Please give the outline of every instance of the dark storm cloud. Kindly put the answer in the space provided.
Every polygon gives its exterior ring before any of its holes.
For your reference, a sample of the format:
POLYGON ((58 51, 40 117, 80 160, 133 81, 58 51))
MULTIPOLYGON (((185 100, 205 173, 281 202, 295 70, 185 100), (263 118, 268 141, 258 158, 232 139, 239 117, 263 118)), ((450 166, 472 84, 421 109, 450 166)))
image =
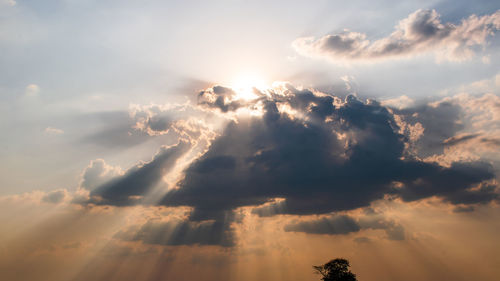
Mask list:
POLYGON ((115 237, 123 240, 134 241, 140 241, 146 244, 153 244, 170 246, 183 245, 216 245, 226 247, 234 246, 234 234, 228 222, 216 221, 196 222, 177 220, 163 221, 151 220, 137 229, 133 229, 118 232, 115 237))
MULTIPOLYGON (((494 177, 489 164, 478 162, 453 163, 450 168, 404 156, 406 138, 398 133, 399 128, 392 113, 375 101, 362 102, 352 95, 342 101, 334 97, 305 90, 299 90, 287 85, 284 93, 271 92, 262 100, 263 116, 239 120, 229 124, 221 136, 215 139, 207 152, 187 168, 178 189, 170 191, 160 203, 169 206, 189 206, 194 208, 190 220, 197 221, 222 218, 225 213, 241 206, 260 205, 266 202, 267 214, 293 214, 298 215, 321 214, 369 206, 371 202, 387 195, 400 197, 406 202, 436 196, 452 203, 468 203, 465 198, 473 198, 469 202, 490 202, 495 196, 491 189, 480 191, 472 188, 484 181, 494 177), (299 112, 298 116, 280 110, 284 104, 299 112), (281 202, 271 203, 275 198, 284 198, 281 202)), ((452 136, 444 135, 438 143, 442 141, 452 136)), ((443 104, 444 111, 451 110, 443 104)))
POLYGON ((435 10, 418 10, 400 21, 393 33, 389 36, 372 42, 366 39, 366 35, 361 33, 347 31, 337 34, 327 35, 318 39, 310 38, 298 38, 292 44, 296 51, 303 55, 315 57, 324 57, 334 60, 366 60, 400 56, 409 56, 431 51, 439 52, 442 58, 461 60, 468 58, 473 54, 472 46, 486 44, 486 38, 500 29, 500 11, 480 17, 472 15, 458 24, 448 23, 441 23, 440 16, 435 10))
MULTIPOLYGON (((155 186, 168 171, 173 168, 178 158, 188 150, 191 146, 189 143, 182 141, 176 145, 168 147, 163 147, 155 156, 152 161, 137 166, 130 169, 120 176, 111 179, 105 183, 96 187, 90 191, 91 200, 87 203, 110 205, 131 205, 136 204, 141 201, 142 197, 155 186)), ((84 177, 83 187, 87 186, 90 178, 94 179, 96 177, 89 177, 89 179, 84 177)), ((103 169, 98 169, 98 173, 103 169)))

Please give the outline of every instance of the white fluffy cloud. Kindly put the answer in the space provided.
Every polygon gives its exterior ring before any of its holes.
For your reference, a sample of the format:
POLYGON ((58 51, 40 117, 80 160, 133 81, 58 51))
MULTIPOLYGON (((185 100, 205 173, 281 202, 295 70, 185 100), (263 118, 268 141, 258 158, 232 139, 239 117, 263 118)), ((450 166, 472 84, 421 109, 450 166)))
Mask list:
POLYGON ((364 61, 379 60, 394 57, 408 57, 426 53, 435 53, 437 60, 465 60, 471 58, 474 54, 474 47, 486 44, 487 36, 493 36, 500 27, 500 11, 479 17, 474 14, 463 20, 458 24, 448 23, 442 23, 439 14, 434 10, 424 10, 420 9, 399 22, 394 31, 388 36, 371 42, 365 34, 346 30, 337 34, 329 34, 317 39, 313 37, 304 37, 296 39, 292 44, 293 48, 301 55, 312 57, 326 58, 335 62, 342 61, 364 61))

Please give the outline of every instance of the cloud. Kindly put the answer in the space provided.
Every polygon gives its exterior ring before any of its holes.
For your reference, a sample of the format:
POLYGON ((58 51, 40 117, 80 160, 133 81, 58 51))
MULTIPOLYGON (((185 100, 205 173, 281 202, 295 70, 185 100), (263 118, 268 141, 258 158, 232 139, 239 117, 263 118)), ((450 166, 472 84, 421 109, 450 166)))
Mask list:
POLYGON ((88 189, 90 198, 86 203, 91 203, 101 205, 111 205, 124 206, 137 204, 143 200, 143 196, 149 192, 154 187, 159 184, 163 176, 175 166, 177 159, 191 148, 191 144, 181 140, 178 144, 167 147, 162 147, 150 162, 142 163, 131 168, 121 175, 116 177, 112 177, 114 171, 101 160, 97 160, 91 163, 83 175, 82 187, 88 189))
POLYGON ((230 88, 225 87, 221 86, 215 86, 202 91, 198 95, 198 104, 207 106, 213 108, 217 108, 224 112, 233 111, 237 109, 242 106, 240 102, 236 97, 237 95, 235 91, 230 88))
MULTIPOLYGON (((351 95, 342 100, 333 96, 309 90, 298 89, 288 84, 284 84, 263 94, 262 98, 255 102, 262 109, 262 116, 245 117, 229 123, 221 135, 213 141, 207 152, 189 166, 177 189, 169 191, 160 203, 167 206, 188 206, 194 208, 190 216, 191 221, 217 220, 232 210, 244 206, 259 206, 267 211, 261 213, 257 207, 255 213, 306 215, 345 211, 368 206, 374 201, 389 196, 399 197, 405 201, 413 201, 431 197, 438 197, 453 204, 492 201, 496 195, 491 189, 479 191, 478 185, 494 178, 491 164, 480 161, 453 162, 447 167, 431 161, 424 161, 405 153, 408 139, 401 133, 393 111, 372 100, 363 102, 351 95), (276 198, 283 199, 275 202, 276 198)), ((442 146, 443 141, 454 135, 462 126, 450 126, 461 112, 452 104, 442 102, 435 106, 426 106, 420 110, 433 113, 418 120, 431 135, 441 130, 446 132, 437 143, 442 146), (439 115, 451 116, 440 124, 439 115), (435 130, 431 128, 432 121, 437 119, 435 130)), ((417 109, 409 109, 412 117, 417 109)))
POLYGON ((361 229, 360 225, 351 217, 344 215, 339 215, 335 216, 332 216, 328 218, 324 218, 316 220, 307 221, 289 224, 285 225, 284 230, 287 232, 302 232, 314 234, 346 234, 360 231, 361 229))
POLYGON ((145 132, 149 135, 162 135, 168 133, 172 123, 173 118, 168 110, 159 105, 142 106, 136 105, 131 105, 129 113, 131 118, 136 121, 134 128, 145 132))
POLYGON ((285 225, 284 230, 287 232, 300 232, 312 234, 343 235, 358 232, 365 229, 379 229, 384 230, 389 240, 405 240, 405 231, 403 226, 391 220, 384 218, 382 214, 377 213, 370 209, 366 209, 364 215, 358 217, 346 215, 336 215, 336 214, 326 217, 314 219, 309 219, 299 222, 292 223, 285 225))
POLYGON ((477 95, 483 95, 488 93, 498 95, 500 94, 500 73, 497 74, 489 78, 471 82, 470 83, 462 84, 449 88, 440 91, 440 94, 444 96, 450 96, 455 95, 458 93, 467 94, 476 96, 477 95))
POLYGON ((72 194, 66 189, 58 189, 56 190, 47 191, 35 190, 20 194, 15 194, 3 196, 0 196, 0 201, 3 203, 13 203, 21 205, 28 205, 33 207, 38 206, 42 203, 57 204, 65 202, 67 199, 71 198, 72 194))
POLYGON ((467 142, 465 141, 471 140, 479 136, 481 134, 475 133, 477 134, 462 134, 454 136, 444 140, 443 143, 445 145, 454 145, 458 144, 462 142, 467 142))
POLYGON ((195 222, 184 220, 177 220, 161 221, 153 219, 147 222, 138 229, 131 228, 127 230, 118 232, 115 236, 116 238, 128 241, 140 241, 146 244, 153 244, 170 246, 183 245, 216 245, 226 247, 230 247, 234 246, 234 234, 228 222, 215 221, 195 222))
POLYGON ((60 203, 64 201, 64 199, 68 197, 68 193, 66 189, 63 189, 59 190, 55 190, 47 193, 43 196, 41 200, 42 202, 51 203, 55 204, 60 203))
POLYGON ((381 60, 393 57, 408 57, 428 53, 434 53, 438 59, 455 60, 465 60, 471 58, 474 53, 474 47, 486 44, 488 36, 492 36, 500 27, 500 11, 488 15, 480 16, 472 15, 457 24, 441 22, 439 14, 434 10, 424 10, 420 9, 411 14, 406 18, 400 21, 393 32, 387 37, 372 41, 368 40, 366 34, 345 30, 341 33, 326 35, 318 39, 311 37, 298 38, 292 44, 293 48, 301 55, 312 57, 326 58, 334 62, 351 61, 364 61, 381 60))
MULTIPOLYGON (((352 95, 341 98, 314 90, 296 88, 288 83, 277 83, 273 88, 257 92, 255 99, 242 101, 236 96, 231 96, 240 106, 226 106, 200 101, 197 109, 190 109, 200 116, 219 116, 216 122, 225 119, 226 126, 216 134, 206 122, 203 126, 181 119, 169 119, 167 128, 154 125, 155 117, 170 113, 168 108, 155 105, 135 108, 132 116, 144 131, 153 130, 155 134, 174 128, 180 139, 190 139, 170 147, 163 147, 150 162, 139 164, 124 172, 108 165, 102 159, 94 160, 83 173, 79 191, 73 202, 85 204, 123 206, 138 205, 158 205, 170 207, 186 207, 190 210, 184 219, 154 220, 120 234, 121 239, 159 245, 236 245, 232 225, 236 223, 235 210, 251 205, 253 214, 262 217, 283 214, 314 217, 303 217, 299 222, 286 225, 284 231, 323 234, 346 234, 368 229, 383 229, 388 239, 403 240, 406 232, 402 226, 377 214, 366 214, 362 217, 342 215, 347 211, 369 207, 376 201, 386 198, 398 198, 405 203, 434 197, 462 209, 498 200, 498 190, 493 163, 482 158, 442 161, 449 148, 484 139, 485 128, 498 125, 489 121, 498 101, 493 96, 471 97, 450 97, 439 101, 422 104, 413 101, 401 107, 398 102, 385 105, 374 100, 363 101, 352 95), (186 162, 183 170, 176 166, 176 160, 188 150, 193 150, 199 138, 207 142, 186 162), (162 178, 174 169, 182 174, 173 187, 160 186, 162 178), (259 114, 245 114, 243 109, 255 110, 259 114), (387 106, 394 103, 397 108, 387 106)), ((233 90, 224 87, 216 86, 203 91, 216 96, 233 95, 233 90)), ((488 139, 494 147, 494 138, 488 139)))
POLYGON ((388 107, 396 108, 401 110, 402 109, 407 108, 411 106, 414 106, 415 101, 407 96, 405 95, 403 95, 396 98, 388 99, 381 101, 381 104, 388 107))
POLYGON ((392 240, 398 241, 406 239, 405 231, 404 227, 400 224, 392 220, 386 219, 381 213, 377 213, 373 211, 368 211, 366 215, 359 218, 358 221, 359 224, 362 229, 380 229, 385 231, 387 239, 392 240))
POLYGON ((105 163, 104 159, 97 159, 91 161, 88 167, 86 167, 82 174, 82 179, 80 183, 80 188, 82 188, 90 191, 93 190, 99 186, 104 184, 116 177, 123 175, 123 171, 120 168, 111 166, 105 163))
POLYGON ((205 119, 216 119, 214 114, 205 111, 198 107, 194 107, 188 103, 183 104, 163 105, 152 104, 147 106, 133 105, 130 106, 129 115, 135 122, 133 128, 137 131, 143 132, 150 136, 158 136, 165 135, 171 132, 179 137, 188 139, 192 142, 197 142, 203 139, 211 139, 215 137, 214 128, 211 128, 205 121, 205 119))
POLYGON ((483 183, 473 189, 465 190, 451 194, 446 200, 453 204, 474 204, 488 202, 495 200, 500 198, 499 194, 495 192, 497 187, 495 184, 483 183))
POLYGON ((454 137, 458 132, 464 128, 464 124, 461 121, 463 117, 463 111, 459 104, 453 103, 446 100, 436 102, 418 105, 401 109, 393 109, 394 114, 397 115, 397 121, 403 121, 398 123, 402 133, 408 136, 412 140, 410 143, 417 154, 422 157, 426 157, 431 155, 443 153, 443 143, 450 138, 454 137), (410 137, 413 133, 415 137, 410 137), (420 130, 420 132, 415 131, 420 130))
POLYGON ((438 101, 403 109, 392 109, 402 133, 408 138, 407 147, 408 153, 412 154, 429 162, 437 162, 444 166, 450 166, 452 162, 469 161, 481 159, 492 164, 498 176, 499 174, 500 154, 498 148, 500 144, 500 96, 493 94, 487 93, 477 95, 461 94, 444 98, 438 101), (411 136, 418 127, 419 131, 418 137, 411 136))
POLYGON ((453 212, 458 213, 466 213, 473 212, 475 210, 474 206, 456 206, 453 210, 453 212))

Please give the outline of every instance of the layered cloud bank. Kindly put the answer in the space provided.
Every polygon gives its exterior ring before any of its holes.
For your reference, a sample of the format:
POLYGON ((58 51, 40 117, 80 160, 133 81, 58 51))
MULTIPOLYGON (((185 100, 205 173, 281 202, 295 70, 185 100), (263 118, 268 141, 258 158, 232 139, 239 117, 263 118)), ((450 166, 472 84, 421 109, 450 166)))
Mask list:
POLYGON ((500 10, 488 15, 480 16, 472 15, 457 24, 451 23, 442 23, 439 14, 434 10, 418 10, 400 21, 393 32, 389 36, 372 41, 368 39, 366 34, 346 30, 337 34, 330 34, 319 38, 309 37, 298 38, 292 44, 293 48, 300 54, 306 56, 324 58, 336 62, 381 60, 394 57, 406 57, 429 53, 434 53, 438 60, 463 60, 468 59, 473 55, 476 48, 486 44, 488 38, 500 29, 500 10))

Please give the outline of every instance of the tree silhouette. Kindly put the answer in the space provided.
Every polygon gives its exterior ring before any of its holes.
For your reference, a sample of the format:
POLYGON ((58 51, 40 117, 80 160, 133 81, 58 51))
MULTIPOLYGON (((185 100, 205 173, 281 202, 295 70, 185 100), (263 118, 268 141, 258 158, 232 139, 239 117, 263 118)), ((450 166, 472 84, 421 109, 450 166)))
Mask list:
POLYGON ((349 264, 348 260, 342 258, 334 259, 323 265, 317 266, 313 266, 316 272, 317 273, 322 275, 322 281, 357 281, 355 274, 350 271, 349 268, 350 264, 349 264))

